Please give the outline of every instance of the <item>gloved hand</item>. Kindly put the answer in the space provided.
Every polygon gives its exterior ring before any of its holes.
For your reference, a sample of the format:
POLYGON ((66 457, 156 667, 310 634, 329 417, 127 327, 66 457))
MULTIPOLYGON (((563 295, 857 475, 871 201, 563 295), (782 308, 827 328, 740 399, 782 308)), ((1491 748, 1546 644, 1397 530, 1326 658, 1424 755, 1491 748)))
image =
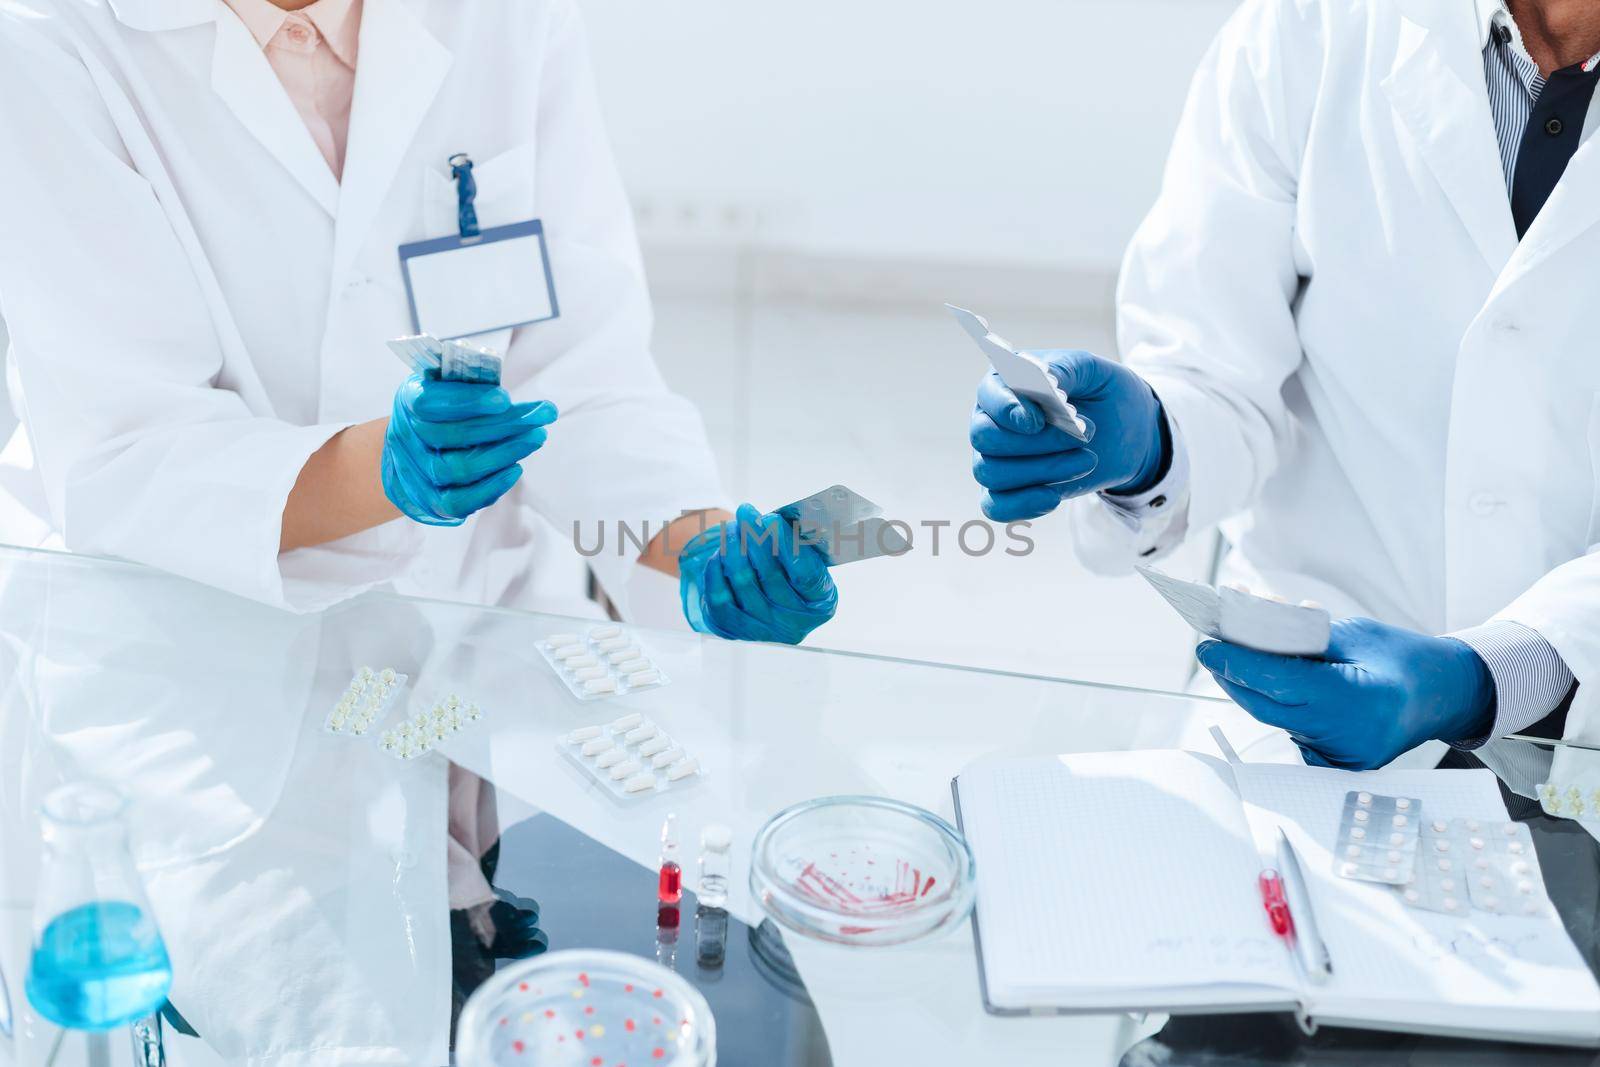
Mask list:
POLYGON ((1325 660, 1258 652, 1222 641, 1208 640, 1197 646, 1197 658, 1234 700, 1259 721, 1288 730, 1309 764, 1356 769, 1378 768, 1426 740, 1460 741, 1482 736, 1492 728, 1496 702, 1494 681, 1485 663, 1469 646, 1453 638, 1432 637, 1360 617, 1334 621, 1325 660))
POLYGON ((725 638, 798 644, 814 629, 835 615, 838 595, 820 548, 799 542, 793 524, 776 513, 763 515, 748 503, 739 505, 735 520, 707 529, 691 540, 680 554, 680 593, 686 618, 695 630, 725 638))
POLYGON ((1088 445, 1047 424, 1039 406, 1013 393, 992 370, 980 383, 968 434, 975 451, 973 471, 985 491, 981 507, 988 518, 1003 522, 1034 518, 1052 511, 1063 499, 1104 490, 1125 492, 1142 490, 1155 482, 1169 448, 1165 419, 1153 390, 1139 375, 1118 363, 1081 351, 1057 350, 1028 353, 1048 363, 1058 383, 1087 425, 1088 445))
POLYGON ((556 407, 548 402, 513 404, 504 389, 484 384, 440 380, 413 374, 396 391, 382 456, 381 477, 386 496, 401 512, 419 523, 438 526, 458 526, 471 514, 495 502, 514 485, 522 473, 518 461, 536 451, 546 441, 546 427, 557 419, 556 407))

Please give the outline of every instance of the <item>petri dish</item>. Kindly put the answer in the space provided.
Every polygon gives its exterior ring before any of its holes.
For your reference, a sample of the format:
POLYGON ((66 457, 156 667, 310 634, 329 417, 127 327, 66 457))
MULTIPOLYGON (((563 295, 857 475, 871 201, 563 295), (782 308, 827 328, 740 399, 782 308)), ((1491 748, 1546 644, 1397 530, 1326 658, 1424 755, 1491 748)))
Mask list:
POLYGON ((620 952, 579 949, 549 953, 502 968, 472 994, 462 1012, 457 1029, 457 1062, 464 1067, 542 1064, 634 1064, 647 1067, 714 1067, 716 1060, 715 1022, 705 999, 681 977, 650 960, 620 952))
POLYGON ((750 891, 777 923, 804 936, 845 945, 878 946, 901 944, 941 932, 964 921, 972 909, 975 888, 973 855, 963 838, 948 822, 923 809, 884 797, 836 796, 805 801, 778 812, 759 832, 752 846, 750 891))

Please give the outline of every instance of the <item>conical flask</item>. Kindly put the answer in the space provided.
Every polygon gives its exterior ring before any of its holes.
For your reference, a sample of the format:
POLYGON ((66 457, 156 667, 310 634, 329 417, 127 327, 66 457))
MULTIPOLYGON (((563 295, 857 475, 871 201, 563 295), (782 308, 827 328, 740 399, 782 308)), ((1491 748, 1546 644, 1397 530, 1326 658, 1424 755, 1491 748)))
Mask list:
POLYGON ((164 1004, 171 982, 171 965, 129 851, 123 794, 104 783, 82 782, 63 786, 49 793, 41 809, 44 852, 33 918, 31 961, 25 984, 27 999, 40 1015, 66 1029, 106 1031, 147 1015, 164 1004))

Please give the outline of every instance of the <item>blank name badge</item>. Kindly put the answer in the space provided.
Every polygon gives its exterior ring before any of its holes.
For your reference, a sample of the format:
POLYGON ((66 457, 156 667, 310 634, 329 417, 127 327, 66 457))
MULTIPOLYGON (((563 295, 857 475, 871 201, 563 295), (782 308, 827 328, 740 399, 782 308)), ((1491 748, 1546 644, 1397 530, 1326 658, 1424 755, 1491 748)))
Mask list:
POLYGON ((472 236, 453 235, 401 245, 399 252, 414 332, 442 339, 463 338, 556 318, 559 313, 541 219, 488 228, 472 236))

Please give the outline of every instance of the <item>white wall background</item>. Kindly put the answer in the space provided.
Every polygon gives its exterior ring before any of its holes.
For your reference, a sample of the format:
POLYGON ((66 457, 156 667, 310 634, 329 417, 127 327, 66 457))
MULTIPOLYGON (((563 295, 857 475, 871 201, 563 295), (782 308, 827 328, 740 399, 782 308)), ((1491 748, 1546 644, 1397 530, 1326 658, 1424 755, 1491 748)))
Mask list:
POLYGON ((1224 0, 826 0, 798 5, 746 0, 584 0, 597 74, 617 153, 647 239, 744 234, 758 225, 760 243, 824 254, 909 260, 1108 269, 1157 190, 1160 167, 1194 66, 1234 2, 1224 0))
MULTIPOLYGON (((700 403, 730 491, 767 508, 843 481, 909 522, 979 518, 965 427, 982 361, 938 303, 959 300, 990 314, 1001 332, 1023 346, 1083 347, 1113 356, 1111 282, 1125 243, 1157 192, 1163 159, 1195 65, 1235 0, 816 0, 808 6, 705 0, 584 0, 599 86, 619 163, 633 199, 657 305, 656 355, 672 385, 700 403)), ((923 540, 913 555, 840 569, 841 612, 810 644, 1132 684, 1181 687, 1191 666, 1191 634, 1137 578, 1097 579, 1078 568, 1060 521, 1042 520, 1032 556, 968 558, 949 546, 935 559, 923 540)), ((1201 571, 1209 545, 1200 543, 1168 567, 1180 573, 1201 571)))

